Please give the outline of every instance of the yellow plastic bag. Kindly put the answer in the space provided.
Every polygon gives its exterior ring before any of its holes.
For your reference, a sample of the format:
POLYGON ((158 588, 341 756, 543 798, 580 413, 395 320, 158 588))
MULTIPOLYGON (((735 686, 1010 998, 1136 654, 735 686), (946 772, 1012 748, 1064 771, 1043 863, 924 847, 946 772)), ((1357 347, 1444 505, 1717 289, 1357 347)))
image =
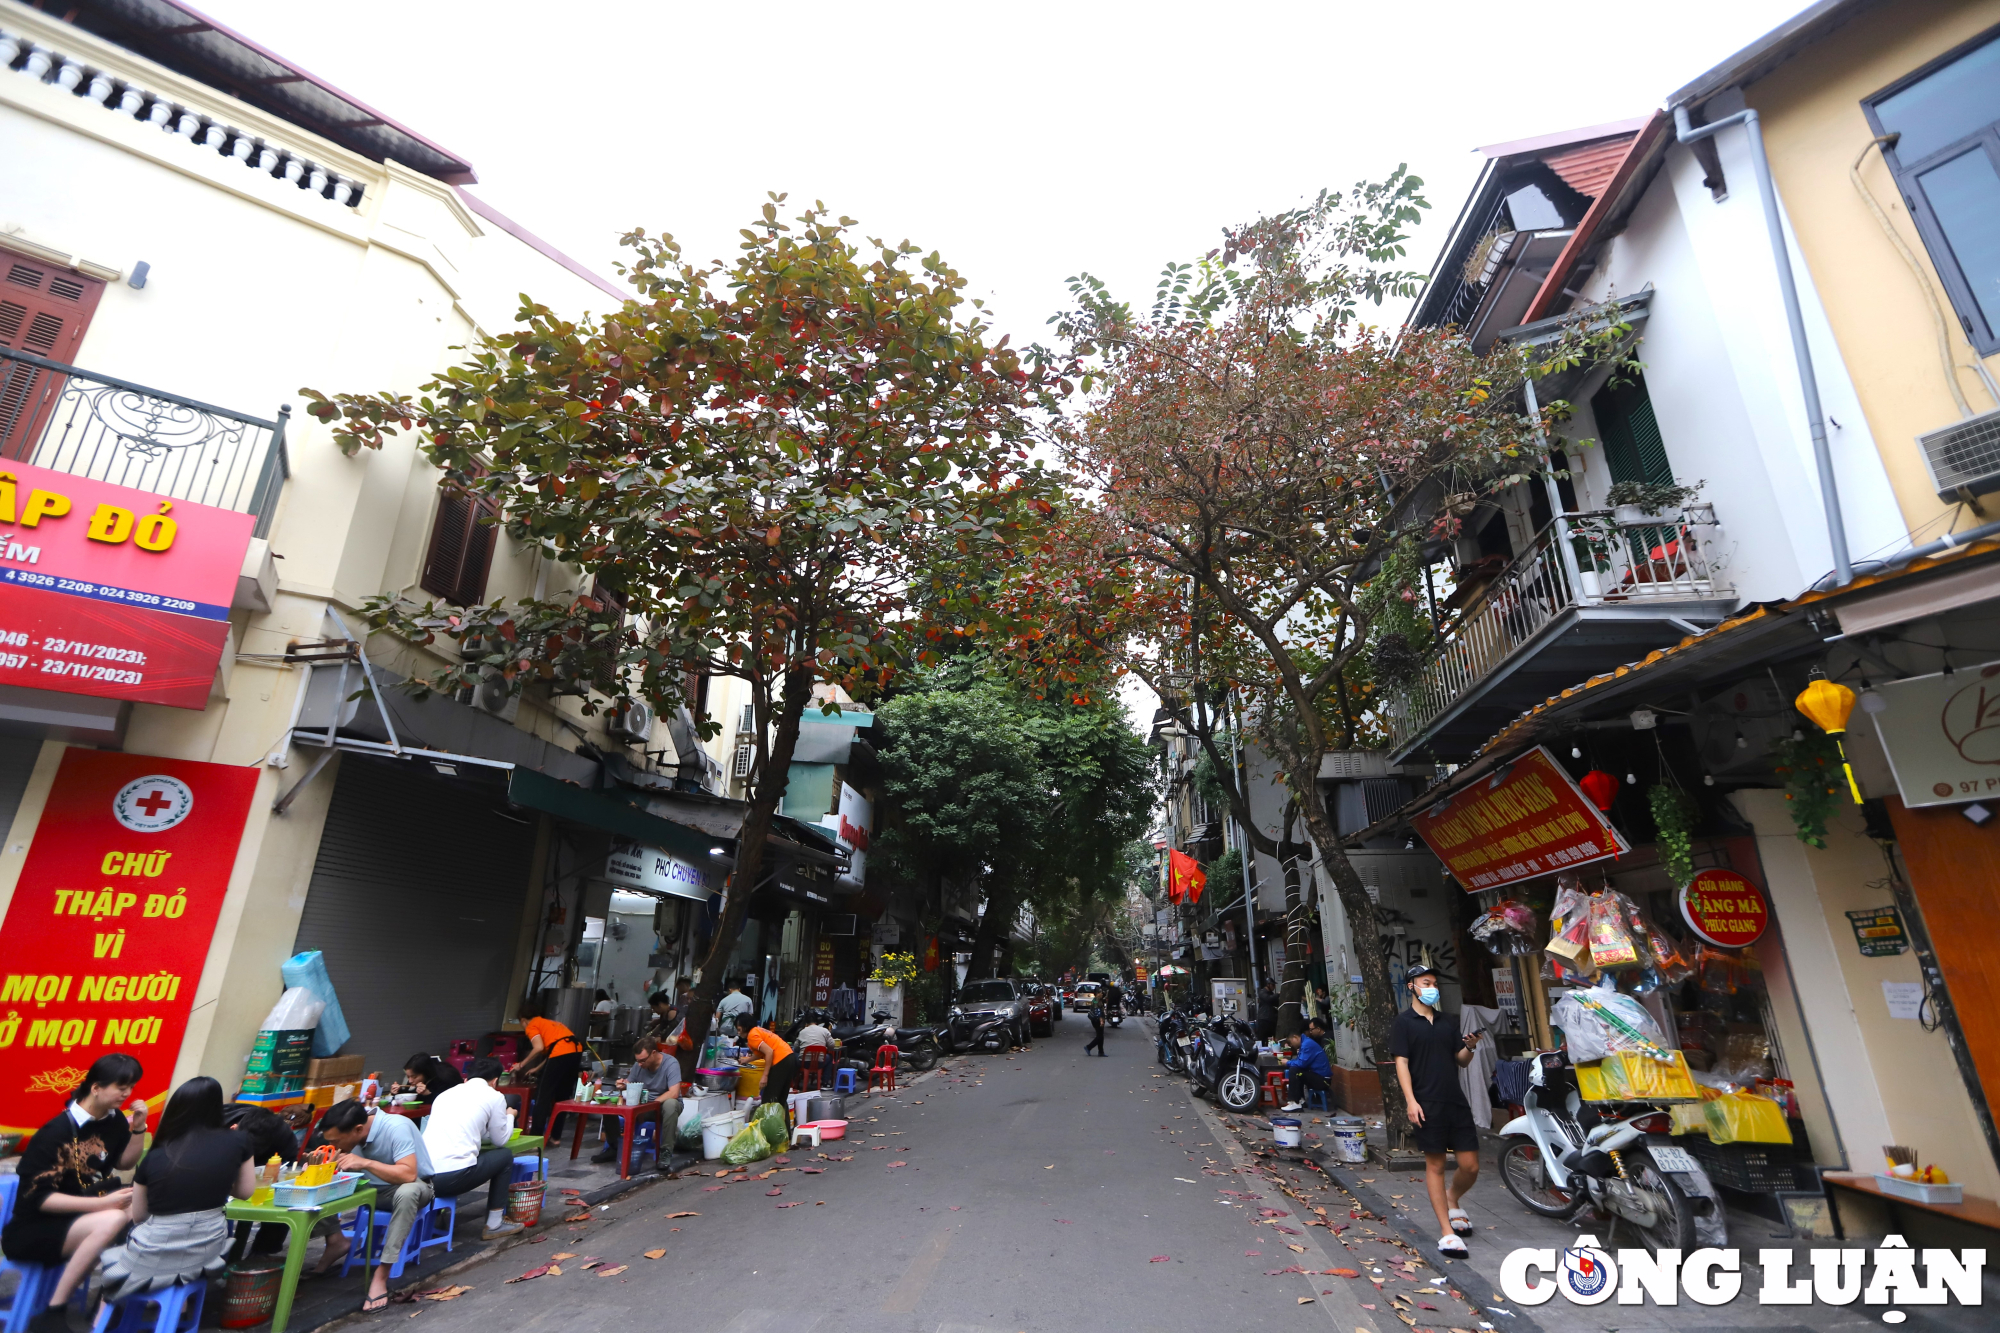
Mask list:
POLYGON ((1793 1142, 1791 1131, 1782 1109, 1773 1100, 1737 1091, 1701 1104, 1709 1136, 1714 1143, 1753 1142, 1789 1144, 1793 1142))
POLYGON ((1696 1100, 1698 1093, 1682 1052, 1671 1051, 1672 1063, 1664 1063, 1640 1052, 1624 1051, 1613 1052, 1602 1060, 1599 1066, 1603 1100, 1667 1102, 1696 1100))
POLYGON ((1670 1132, 1674 1135, 1699 1134, 1707 1135, 1707 1123, 1702 1104, 1698 1103, 1673 1104, 1669 1109, 1672 1123, 1670 1132))

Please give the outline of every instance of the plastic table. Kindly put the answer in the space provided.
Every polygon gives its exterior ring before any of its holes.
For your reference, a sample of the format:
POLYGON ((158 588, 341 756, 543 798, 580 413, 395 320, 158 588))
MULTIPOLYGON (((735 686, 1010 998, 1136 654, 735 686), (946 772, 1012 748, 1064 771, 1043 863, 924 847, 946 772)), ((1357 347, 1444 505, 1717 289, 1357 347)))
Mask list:
POLYGON ((373 1211, 377 1196, 375 1186, 362 1186, 353 1193, 314 1209, 287 1209, 274 1206, 252 1206, 246 1201, 231 1199, 225 1205, 225 1215, 230 1221, 284 1225, 290 1229, 289 1244, 280 1288, 272 1315, 271 1333, 284 1333, 303 1268, 308 1242, 314 1226, 324 1218, 359 1208, 367 1209, 363 1242, 364 1255, 372 1242, 373 1211))
POLYGON ((504 1146, 516 1157, 532 1152, 542 1162, 541 1175, 546 1178, 545 1145, 545 1137, 525 1134, 517 1131, 504 1146))
MULTIPOLYGON (((662 1109, 659 1101, 651 1101, 632 1106, 616 1103, 600 1103, 569 1100, 558 1103, 552 1110, 551 1121, 557 1115, 616 1117, 623 1122, 619 1166, 621 1179, 629 1179, 631 1150, 637 1124, 644 1119, 660 1120, 662 1109)), ((583 1136, 583 1126, 580 1119, 572 1129, 571 1160, 578 1156, 583 1136)))

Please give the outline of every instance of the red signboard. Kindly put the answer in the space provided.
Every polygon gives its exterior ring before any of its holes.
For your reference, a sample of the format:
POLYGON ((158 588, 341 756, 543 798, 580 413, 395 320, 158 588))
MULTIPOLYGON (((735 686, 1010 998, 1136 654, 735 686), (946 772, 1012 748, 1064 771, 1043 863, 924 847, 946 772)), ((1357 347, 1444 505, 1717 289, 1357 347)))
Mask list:
POLYGON ((1628 852, 1629 846, 1544 748, 1536 747, 1490 778, 1481 779, 1411 819, 1415 830, 1467 891, 1475 891, 1519 882, 1628 852))
POLYGON ((111 1051, 129 1052, 145 1066, 138 1092, 158 1106, 166 1095, 258 778, 258 769, 73 748, 64 754, 0 932, 0 1126, 32 1130, 53 1117, 95 1057, 111 1051))
POLYGON ((0 469, 0 684, 204 709, 226 636, 229 607, 255 521, 251 516, 14 461, 0 469))
POLYGON ((1754 943, 1765 931, 1769 918, 1768 906, 1761 891, 1742 876, 1730 870, 1715 868, 1699 872, 1680 893, 1680 904, 1683 918, 1694 932, 1707 942, 1723 947, 1740 948, 1754 943))
POLYGON ((816 942, 811 981, 812 1004, 816 1007, 822 1007, 830 1003, 835 957, 835 947, 831 939, 822 939, 816 942))

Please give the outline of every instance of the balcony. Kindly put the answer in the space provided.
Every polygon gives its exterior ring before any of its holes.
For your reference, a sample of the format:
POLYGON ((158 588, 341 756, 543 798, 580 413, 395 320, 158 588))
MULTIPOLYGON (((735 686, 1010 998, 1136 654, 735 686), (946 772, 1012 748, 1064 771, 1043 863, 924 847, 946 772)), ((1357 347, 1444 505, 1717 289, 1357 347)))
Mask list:
POLYGON ((284 438, 290 407, 281 407, 275 419, 259 418, 99 374, 17 350, 0 348, 0 457, 191 502, 247 513, 256 517, 255 537, 267 537, 289 467, 284 438))
POLYGON ((1537 535, 1530 547, 1481 591, 1447 632, 1444 644, 1386 709, 1391 741, 1388 761, 1399 764, 1422 750, 1438 761, 1461 761, 1518 714, 1563 689, 1721 622, 1737 601, 1712 564, 1715 527, 1711 508, 1703 504, 1669 521, 1637 525, 1617 523, 1613 510, 1560 515, 1537 535))

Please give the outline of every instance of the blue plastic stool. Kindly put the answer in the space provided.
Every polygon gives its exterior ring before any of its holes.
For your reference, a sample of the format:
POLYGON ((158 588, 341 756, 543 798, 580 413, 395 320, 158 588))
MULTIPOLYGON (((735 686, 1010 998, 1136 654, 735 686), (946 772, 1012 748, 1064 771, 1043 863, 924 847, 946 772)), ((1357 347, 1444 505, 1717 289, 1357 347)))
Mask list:
MULTIPOLYGON (((19 1281, 13 1293, 0 1304, 0 1331, 7 1333, 24 1333, 32 1319, 44 1309, 60 1276, 61 1268, 0 1258, 0 1274, 12 1272, 18 1275, 19 1281)), ((0 1176, 0 1229, 10 1221, 17 1197, 19 1181, 16 1175, 0 1176)), ((85 1301, 87 1283, 80 1283, 71 1300, 70 1305, 81 1308, 85 1301)))
MULTIPOLYGON (((436 1200, 417 1219, 391 1264, 390 1275, 392 1279, 401 1277, 407 1264, 420 1260, 421 1248, 443 1243, 449 1252, 451 1248, 451 1228, 455 1223, 455 1200, 436 1200), (432 1234, 432 1217, 441 1210, 448 1212, 450 1220, 441 1236, 432 1234)), ((344 1279, 357 1263, 372 1268, 382 1262, 381 1251, 386 1239, 386 1230, 393 1216, 392 1212, 373 1208, 373 1225, 368 1237, 367 1254, 363 1254, 362 1234, 366 1223, 361 1209, 347 1228, 350 1245, 341 1270, 344 1279)))
POLYGON ((456 1219, 456 1198, 434 1199, 423 1216, 418 1229, 423 1233, 418 1249, 433 1247, 442 1244, 448 1253, 452 1252, 456 1219))
POLYGON ((540 1178, 541 1173, 541 1159, 537 1157, 515 1157, 512 1169, 511 1183, 520 1183, 540 1178))
POLYGON ((206 1281, 196 1281, 159 1290, 136 1294, 114 1302, 108 1300, 102 1304, 92 1327, 92 1333, 194 1333, 200 1322, 207 1286, 206 1281), (147 1306, 155 1307, 149 1319, 147 1306), (114 1311, 118 1314, 116 1324, 112 1323, 114 1311))
POLYGON ((650 1153, 659 1158, 658 1135, 658 1128, 655 1122, 648 1121, 637 1126, 634 1132, 630 1152, 631 1161, 636 1161, 642 1154, 650 1153))
POLYGON ((1330 1103, 1327 1091, 1310 1087, 1304 1090, 1307 1108, 1330 1112, 1330 1103))
POLYGON ((859 1092, 857 1071, 849 1067, 844 1067, 836 1072, 834 1088, 836 1095, 853 1095, 859 1092))

